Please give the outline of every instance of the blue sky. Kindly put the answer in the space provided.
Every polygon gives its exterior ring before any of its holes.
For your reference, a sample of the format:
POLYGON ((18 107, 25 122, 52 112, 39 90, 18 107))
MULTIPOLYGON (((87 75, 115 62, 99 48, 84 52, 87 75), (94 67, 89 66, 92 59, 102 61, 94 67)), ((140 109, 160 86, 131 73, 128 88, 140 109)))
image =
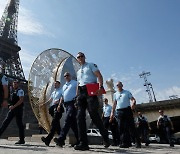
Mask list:
MULTIPOLYGON (((93 62, 97 64, 103 75, 105 81, 113 77, 115 83, 120 79, 124 84, 124 89, 130 90, 136 98, 138 103, 148 102, 148 96, 145 90, 143 78, 139 78, 139 74, 143 71, 151 72, 151 76, 148 76, 148 80, 152 83, 156 96, 157 100, 169 99, 169 96, 174 95, 180 96, 180 59, 180 21, 179 17, 180 13, 180 0, 103 0, 20 0, 20 6, 18 30, 18 43, 21 48, 20 55, 26 77, 28 79, 29 70, 33 62, 38 55, 45 50, 51 48, 60 48, 67 51, 76 57, 77 51, 83 51, 86 55, 88 62, 93 62)), ((8 0, 0 0, 0 17, 1 15, 8 0)))

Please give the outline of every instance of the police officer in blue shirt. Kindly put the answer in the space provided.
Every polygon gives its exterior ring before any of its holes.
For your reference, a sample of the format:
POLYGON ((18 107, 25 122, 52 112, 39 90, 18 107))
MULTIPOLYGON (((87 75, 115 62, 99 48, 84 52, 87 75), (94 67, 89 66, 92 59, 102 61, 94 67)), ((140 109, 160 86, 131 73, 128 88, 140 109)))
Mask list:
MULTIPOLYGON (((75 106, 75 101, 77 85, 77 81, 73 80, 71 80, 71 76, 69 72, 65 72, 64 75, 64 79, 65 77, 66 82, 63 86, 62 90, 63 92, 63 97, 62 97, 58 106, 58 111, 59 111, 63 103, 66 109, 66 116, 65 118, 63 127, 59 136, 59 137, 54 139, 54 140, 61 148, 64 144, 64 142, 66 138, 68 132, 70 128, 71 128, 75 135, 75 137, 77 141, 77 143, 75 143, 75 145, 79 143, 78 134, 77 121, 76 116, 77 112, 75 106)), ((73 144, 72 146, 74 146, 73 144)))
POLYGON ((129 131, 134 138, 135 136, 136 142, 136 148, 140 148, 141 146, 140 139, 137 132, 136 132, 134 120, 133 115, 132 109, 133 110, 135 109, 136 101, 135 99, 129 91, 123 89, 123 85, 122 82, 119 81, 117 84, 117 89, 118 89, 116 93, 114 93, 114 98, 113 106, 110 119, 111 120, 113 119, 115 110, 116 108, 118 124, 120 135, 121 142, 122 142, 120 146, 122 148, 129 148, 130 145, 131 147, 130 139, 131 141, 129 131), (132 103, 129 102, 131 101, 132 103))
POLYGON ((113 143, 110 145, 115 146, 117 146, 119 143, 118 131, 116 118, 114 117, 113 121, 110 122, 110 117, 112 109, 112 107, 109 103, 108 105, 108 100, 109 99, 105 98, 104 99, 103 113, 102 115, 104 127, 108 130, 110 129, 112 133, 113 139, 113 143))
POLYGON ((78 111, 77 118, 79 134, 80 144, 75 146, 74 149, 77 150, 89 150, 88 142, 87 138, 86 127, 86 109, 88 110, 93 123, 95 124, 100 131, 101 134, 104 140, 104 145, 105 147, 109 147, 110 143, 109 145, 108 133, 106 129, 104 128, 102 120, 98 112, 99 102, 98 103, 98 98, 95 94, 95 96, 89 96, 87 92, 86 84, 91 83, 97 83, 97 79, 98 79, 99 85, 99 90, 97 91, 97 95, 101 93, 102 93, 103 87, 103 78, 96 64, 91 63, 87 63, 85 60, 85 56, 84 53, 80 52, 77 55, 77 59, 81 66, 77 73, 78 89, 78 94, 77 101, 78 111))
POLYGON ((51 128, 49 133, 47 137, 42 137, 41 139, 48 147, 51 141, 54 136, 54 135, 56 131, 59 136, 61 129, 60 124, 60 120, 64 111, 63 105, 60 110, 61 111, 57 112, 57 108, 59 103, 59 101, 62 96, 62 89, 60 88, 60 84, 61 85, 59 81, 55 81, 54 86, 55 89, 54 90, 51 95, 50 99, 46 102, 45 103, 45 104, 50 103, 49 112, 49 113, 52 117, 53 118, 51 124, 51 128))
POLYGON ((9 96, 7 95, 9 94, 8 87, 8 78, 7 78, 5 74, 4 76, 4 66, 5 64, 3 60, 2 59, 1 57, 0 59, 0 109, 1 107, 1 106, 6 107, 8 106, 8 100, 9 96))
POLYGON ((108 130, 110 125, 110 121, 109 123, 112 108, 112 106, 108 104, 108 100, 106 97, 104 100, 103 113, 102 118, 103 116, 103 123, 106 129, 108 130))
POLYGON ((23 115, 23 106, 24 92, 23 90, 19 88, 19 84, 18 81, 13 81, 13 91, 11 92, 11 96, 9 106, 9 111, 5 120, 4 120, 0 129, 0 136, 1 136, 10 123, 15 116, 16 118, 16 122, 19 129, 19 136, 20 140, 14 144, 23 144, 25 143, 24 138, 24 126, 22 121, 23 115))

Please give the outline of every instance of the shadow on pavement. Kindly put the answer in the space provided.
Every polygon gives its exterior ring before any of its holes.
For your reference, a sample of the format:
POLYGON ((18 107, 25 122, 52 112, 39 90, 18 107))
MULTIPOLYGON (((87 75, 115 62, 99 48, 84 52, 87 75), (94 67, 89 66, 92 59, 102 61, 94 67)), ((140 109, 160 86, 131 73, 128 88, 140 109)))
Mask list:
POLYGON ((32 145, 27 144, 23 145, 12 145, 14 146, 10 145, 0 145, 0 149, 16 149, 25 150, 40 151, 48 151, 46 149, 41 147, 42 146, 32 145))
MULTIPOLYGON (((133 153, 140 154, 149 153, 153 153, 149 151, 144 151, 144 148, 143 151, 138 151, 136 150, 138 149, 134 150, 130 148, 126 149, 116 149, 112 148, 114 149, 110 148, 106 148, 108 149, 101 147, 103 148, 99 148, 95 147, 97 148, 90 148, 90 150, 89 151, 101 153, 121 153, 125 154, 123 153, 128 154, 132 154, 133 153)), ((139 150, 141 150, 140 148, 139 150)))

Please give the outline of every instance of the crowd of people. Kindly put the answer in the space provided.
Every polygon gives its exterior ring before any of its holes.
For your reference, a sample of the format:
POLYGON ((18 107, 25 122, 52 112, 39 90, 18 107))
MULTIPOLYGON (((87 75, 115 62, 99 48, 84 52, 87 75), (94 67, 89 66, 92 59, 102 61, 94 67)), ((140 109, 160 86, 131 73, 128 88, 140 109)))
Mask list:
MULTIPOLYGON (((112 146, 118 146, 121 148, 128 148, 132 146, 132 143, 135 143, 136 148, 141 148, 142 140, 147 147, 150 144, 148 135, 151 128, 146 118, 139 111, 136 121, 134 118, 134 113, 136 105, 136 100, 128 90, 123 89, 123 83, 119 81, 116 85, 118 90, 114 93, 112 106, 108 103, 108 99, 104 98, 103 112, 102 117, 99 113, 99 101, 98 96, 102 94, 104 90, 103 83, 103 78, 101 73, 96 64, 86 62, 85 53, 79 52, 76 57, 78 62, 80 63, 80 68, 77 72, 77 81, 71 79, 71 76, 70 72, 65 72, 64 75, 65 84, 61 86, 60 81, 54 81, 54 89, 49 100, 44 103, 49 105, 49 113, 52 117, 51 127, 50 131, 46 137, 42 137, 41 139, 48 147, 56 132, 59 136, 53 139, 57 146, 62 147, 65 145, 65 140, 70 128, 71 128, 76 139, 76 143, 71 146, 76 150, 89 150, 88 138, 86 132, 87 128, 86 123, 86 110, 88 111, 93 123, 99 130, 101 135, 102 135, 104 147, 109 148, 110 144, 108 133, 109 128, 112 132, 113 140, 112 146), (87 88, 87 84, 95 84, 98 83, 99 87, 94 95, 89 95, 87 88), (65 110, 66 114, 62 129, 60 125, 60 120, 65 110)), ((19 141, 15 144, 25 144, 24 135, 24 128, 22 120, 23 114, 23 105, 24 91, 19 86, 19 82, 16 80, 13 81, 13 89, 8 97, 8 81, 2 70, 0 78, 0 103, 2 107, 9 106, 9 111, 0 128, 0 137, 13 118, 16 117, 17 125, 19 129, 19 141)), ((171 130, 174 130, 173 125, 169 117, 163 113, 163 110, 159 110, 160 116, 157 121, 157 126, 165 136, 171 146, 175 146, 174 145, 171 139, 171 130)))

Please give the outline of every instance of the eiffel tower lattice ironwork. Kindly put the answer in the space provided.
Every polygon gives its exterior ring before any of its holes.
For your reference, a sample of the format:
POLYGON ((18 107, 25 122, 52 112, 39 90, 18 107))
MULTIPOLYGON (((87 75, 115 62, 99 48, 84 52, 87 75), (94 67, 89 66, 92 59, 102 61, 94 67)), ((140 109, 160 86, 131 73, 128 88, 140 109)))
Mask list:
POLYGON ((18 18, 19 4, 19 0, 9 0, 9 1, 5 8, 4 12, 0 21, 0 57, 5 63, 5 71, 4 73, 11 78, 22 80, 26 81, 25 80, 25 78, 21 63, 19 55, 19 51, 22 49, 18 46, 17 41, 17 28, 18 18))

